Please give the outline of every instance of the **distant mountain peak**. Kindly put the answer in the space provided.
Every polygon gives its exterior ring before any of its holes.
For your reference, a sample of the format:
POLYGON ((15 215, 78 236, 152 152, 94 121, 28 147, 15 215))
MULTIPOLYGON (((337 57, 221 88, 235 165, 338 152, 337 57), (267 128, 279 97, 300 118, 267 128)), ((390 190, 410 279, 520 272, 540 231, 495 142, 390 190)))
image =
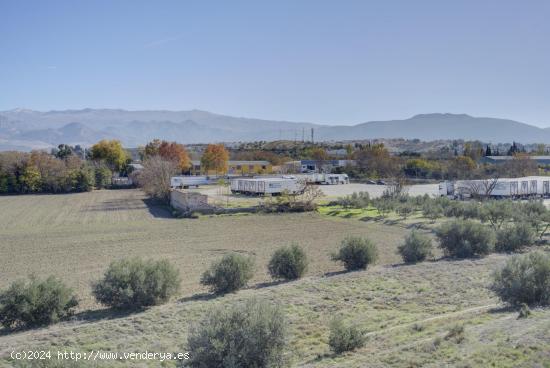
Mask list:
POLYGON ((30 109, 24 108, 16 108, 7 111, 14 113, 34 113, 35 111, 30 109))
POLYGON ((419 114, 407 119, 387 121, 373 121, 355 125, 325 125, 268 120, 228 116, 197 109, 185 111, 151 110, 134 111, 118 109, 86 109, 42 112, 19 108, 14 110, 1 112, 0 134, 4 142, 17 142, 17 146, 21 148, 22 142, 28 142, 30 149, 40 147, 55 146, 61 143, 86 145, 90 145, 101 139, 120 139, 126 147, 136 147, 156 138, 188 144, 193 143, 264 141, 287 140, 296 140, 309 133, 310 128, 314 128, 316 141, 334 141, 388 138, 418 139, 426 141, 459 139, 498 143, 509 143, 513 141, 524 143, 550 143, 550 131, 516 121, 496 118, 473 117, 467 114, 437 113, 419 114))
POLYGON ((85 125, 81 123, 77 122, 73 122, 69 123, 58 129, 65 131, 82 131, 86 130, 91 131, 91 129, 85 125))
POLYGON ((410 120, 417 119, 436 119, 455 118, 473 118, 473 117, 467 114, 442 113, 428 113, 426 114, 418 114, 413 116, 410 120))

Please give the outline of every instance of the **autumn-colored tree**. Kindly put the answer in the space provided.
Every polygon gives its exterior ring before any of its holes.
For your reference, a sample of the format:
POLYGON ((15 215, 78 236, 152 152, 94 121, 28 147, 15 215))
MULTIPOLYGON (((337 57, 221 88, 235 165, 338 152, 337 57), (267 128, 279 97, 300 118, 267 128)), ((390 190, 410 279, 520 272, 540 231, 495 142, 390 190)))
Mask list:
MULTIPOLYGON (((69 176, 65 160, 56 158, 48 153, 43 151, 32 151, 30 158, 30 163, 37 169, 40 174, 42 185, 42 191, 49 192, 55 193, 70 190, 69 176)), ((75 158, 80 161, 76 156, 75 158)))
POLYGON ((145 146, 143 151, 144 155, 144 159, 149 158, 156 156, 161 156, 164 160, 168 160, 176 162, 178 167, 182 171, 188 170, 191 165, 190 158, 186 149, 184 145, 173 142, 169 142, 164 140, 154 139, 145 146))
POLYGON ((231 159, 238 160, 246 160, 255 161, 257 160, 270 162, 273 165, 281 165, 288 161, 292 161, 291 157, 286 156, 269 151, 263 150, 250 150, 252 151, 244 150, 239 150, 241 151, 232 152, 231 159))
POLYGON ((389 152, 383 144, 374 144, 362 148, 356 152, 356 160, 358 168, 369 175, 375 177, 385 177, 387 178, 396 176, 399 171, 399 160, 395 157, 391 156, 389 152))
POLYGON ((91 159, 99 161, 105 161, 109 165, 112 170, 117 171, 122 171, 129 159, 129 155, 123 147, 121 142, 117 140, 102 140, 92 146, 91 151, 91 159))
POLYGON ((448 168, 448 173, 450 178, 457 179, 468 179, 472 177, 477 166, 474 160, 468 156, 458 156, 451 161, 448 168))
POLYGON ((159 155, 163 158, 167 160, 171 160, 176 162, 180 170, 187 170, 191 165, 190 158, 184 145, 173 142, 169 142, 163 141, 159 147, 159 155))
POLYGON ((28 165, 24 170, 22 174, 19 179, 22 187, 22 191, 28 193, 36 192, 40 191, 41 179, 40 173, 37 168, 33 165, 28 165))
POLYGON ((216 174, 225 174, 228 169, 228 164, 229 154, 223 144, 209 144, 206 148, 201 158, 201 167, 206 173, 210 170, 215 170, 216 174))
POLYGON ((43 192, 52 193, 91 190, 93 185, 93 178, 91 175, 91 168, 83 161, 78 157, 74 155, 70 155, 62 159, 58 158, 44 151, 32 151, 31 153, 21 152, 0 152, 0 193, 26 193, 43 192))
POLYGON ((405 166, 403 170, 406 175, 410 177, 422 178, 426 178, 430 176, 433 172, 437 172, 440 168, 436 162, 430 161, 420 158, 414 158, 407 161, 405 166))
POLYGON ((483 145, 478 141, 472 141, 470 142, 465 142, 464 145, 464 151, 463 156, 466 156, 470 158, 474 161, 480 160, 478 159, 483 156, 484 152, 483 145))

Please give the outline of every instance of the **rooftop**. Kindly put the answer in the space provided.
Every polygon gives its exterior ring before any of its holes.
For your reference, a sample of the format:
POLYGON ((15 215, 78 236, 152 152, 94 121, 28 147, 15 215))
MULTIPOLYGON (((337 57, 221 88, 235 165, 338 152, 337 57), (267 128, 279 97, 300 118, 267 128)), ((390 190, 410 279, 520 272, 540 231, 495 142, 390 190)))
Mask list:
MULTIPOLYGON (((270 161, 262 161, 244 160, 242 161, 238 160, 229 160, 228 163, 230 165, 270 165, 270 161)), ((190 162, 194 165, 200 165, 200 160, 194 160, 190 162)))
MULTIPOLYGON (((510 160, 514 158, 514 156, 485 156, 486 159, 494 160, 497 161, 510 160)), ((527 156, 530 158, 534 160, 550 160, 550 155, 542 155, 538 156, 527 156)))

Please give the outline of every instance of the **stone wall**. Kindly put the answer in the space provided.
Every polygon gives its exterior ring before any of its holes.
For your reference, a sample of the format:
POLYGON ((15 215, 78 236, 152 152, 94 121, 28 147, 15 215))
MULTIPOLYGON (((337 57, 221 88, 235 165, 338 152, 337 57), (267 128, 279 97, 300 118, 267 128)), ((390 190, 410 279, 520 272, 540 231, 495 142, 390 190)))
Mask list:
POLYGON ((208 196, 199 193, 191 192, 187 192, 180 190, 171 190, 170 202, 171 206, 177 210, 188 212, 186 211, 204 210, 213 209, 208 203, 208 196))

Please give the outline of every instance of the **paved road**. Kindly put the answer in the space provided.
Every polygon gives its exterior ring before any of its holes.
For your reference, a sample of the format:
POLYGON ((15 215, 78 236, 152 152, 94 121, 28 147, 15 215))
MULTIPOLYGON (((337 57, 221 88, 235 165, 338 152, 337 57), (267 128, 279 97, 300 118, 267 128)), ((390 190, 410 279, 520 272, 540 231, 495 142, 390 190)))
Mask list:
MULTIPOLYGON (((387 186, 382 185, 360 184, 353 183, 342 185, 323 185, 319 186, 327 198, 336 198, 351 194, 355 192, 368 192, 371 198, 380 197, 387 186)), ((198 188, 189 190, 208 195, 211 199, 224 202, 243 202, 252 205, 259 201, 259 197, 251 197, 240 195, 231 195, 227 187, 223 188, 216 185, 209 185, 198 188)), ((415 196, 427 194, 433 196, 438 195, 438 184, 422 184, 418 185, 407 186, 407 191, 409 195, 415 196)))

